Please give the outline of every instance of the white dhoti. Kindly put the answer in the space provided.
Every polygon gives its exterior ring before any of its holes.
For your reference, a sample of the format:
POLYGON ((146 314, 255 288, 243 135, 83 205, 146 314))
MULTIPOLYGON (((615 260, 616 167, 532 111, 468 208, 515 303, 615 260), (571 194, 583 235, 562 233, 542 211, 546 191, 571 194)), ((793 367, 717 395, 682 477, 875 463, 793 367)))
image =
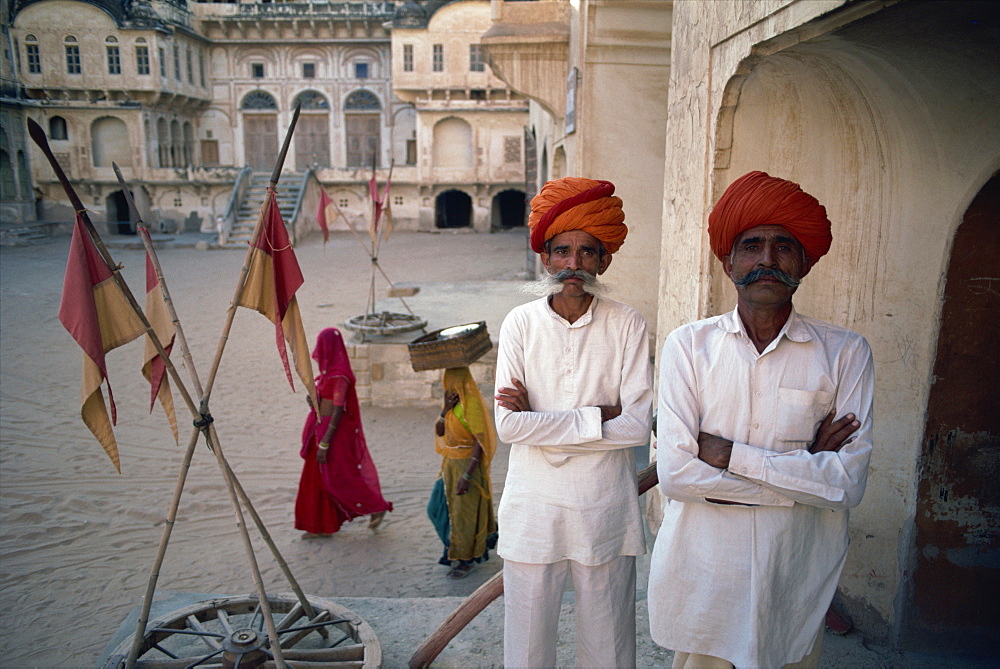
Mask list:
POLYGON ((509 668, 556 666, 556 652, 559 618, 567 577, 571 575, 575 596, 576 666, 581 667, 634 667, 636 651, 635 614, 635 591, 636 569, 634 556, 622 556, 601 565, 589 566, 570 560, 546 564, 533 564, 505 560, 503 572, 505 611, 504 648, 504 665, 509 668))

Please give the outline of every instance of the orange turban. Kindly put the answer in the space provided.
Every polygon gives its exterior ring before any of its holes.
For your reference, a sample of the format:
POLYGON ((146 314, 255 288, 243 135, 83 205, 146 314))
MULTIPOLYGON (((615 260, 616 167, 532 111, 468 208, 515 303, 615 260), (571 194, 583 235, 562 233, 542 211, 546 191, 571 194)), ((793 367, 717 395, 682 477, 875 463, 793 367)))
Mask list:
POLYGON ((544 251, 545 242, 558 234, 573 230, 581 230, 590 234, 601 242, 606 252, 614 254, 621 246, 629 230, 623 223, 625 216, 620 198, 613 196, 615 187, 611 182, 575 177, 567 177, 557 180, 546 182, 539 194, 531 200, 531 210, 528 223, 531 233, 530 239, 532 249, 537 253, 544 251))
POLYGON ((761 171, 755 171, 742 176, 730 185, 716 204, 709 216, 708 230, 712 251, 720 260, 731 253, 732 245, 741 233, 755 226, 772 224, 784 227, 801 243, 808 258, 814 262, 828 252, 832 242, 831 225, 824 208, 815 197, 804 192, 797 183, 771 176, 761 171))

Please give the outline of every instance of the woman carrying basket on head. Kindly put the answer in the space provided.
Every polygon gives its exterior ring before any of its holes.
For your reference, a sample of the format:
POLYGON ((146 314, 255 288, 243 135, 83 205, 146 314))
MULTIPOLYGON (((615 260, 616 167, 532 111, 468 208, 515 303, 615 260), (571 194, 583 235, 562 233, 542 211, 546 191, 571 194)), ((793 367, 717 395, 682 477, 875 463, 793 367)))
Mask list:
POLYGON ((440 563, 452 567, 448 574, 449 578, 464 578, 473 568, 475 563, 489 559, 489 549, 496 546, 497 525, 493 507, 490 477, 490 463, 496 449, 496 438, 493 425, 482 396, 467 366, 446 369, 443 379, 445 401, 443 409, 435 425, 435 449, 443 458, 440 477, 436 483, 428 507, 428 513, 445 547, 440 563))
POLYGON ((310 408, 303 431, 301 455, 305 460, 295 507, 295 528, 307 532, 306 536, 328 536, 336 532, 342 524, 360 516, 370 515, 369 527, 374 530, 380 525, 386 512, 392 510, 392 504, 383 498, 376 468, 367 449, 355 386, 355 379, 341 333, 335 328, 327 328, 320 333, 312 357, 320 366, 315 386, 320 406, 310 408))

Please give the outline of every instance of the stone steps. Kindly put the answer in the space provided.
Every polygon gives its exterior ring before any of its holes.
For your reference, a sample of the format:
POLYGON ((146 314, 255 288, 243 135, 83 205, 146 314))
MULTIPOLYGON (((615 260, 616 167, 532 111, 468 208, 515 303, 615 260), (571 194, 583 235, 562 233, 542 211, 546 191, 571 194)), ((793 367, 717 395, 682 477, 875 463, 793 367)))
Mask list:
MULTIPOLYGON (((240 204, 237 215, 237 219, 230 234, 227 246, 235 247, 244 246, 250 242, 255 227, 260 214, 260 207, 265 198, 267 184, 270 178, 270 174, 260 173, 254 173, 251 184, 244 199, 240 204)), ((295 204, 299 196, 299 190, 297 186, 302 180, 294 174, 282 175, 288 184, 296 184, 296 187, 278 186, 276 195, 279 209, 286 224, 294 213, 295 204)))

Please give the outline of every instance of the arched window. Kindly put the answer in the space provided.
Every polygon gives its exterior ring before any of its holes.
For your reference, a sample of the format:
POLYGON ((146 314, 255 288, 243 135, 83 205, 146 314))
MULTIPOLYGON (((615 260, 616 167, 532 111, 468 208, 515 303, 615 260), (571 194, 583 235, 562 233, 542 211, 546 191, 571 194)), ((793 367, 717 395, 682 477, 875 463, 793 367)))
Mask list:
POLYGON ((118 45, 118 39, 114 36, 108 36, 105 41, 107 66, 108 74, 121 74, 121 58, 120 49, 118 45))
POLYGON ((76 36, 68 35, 64 38, 64 45, 66 60, 67 74, 82 74, 82 65, 79 45, 78 45, 76 36))
POLYGON ((41 74, 41 62, 39 46, 35 34, 29 34, 24 39, 25 43, 27 66, 29 74, 41 74))
POLYGON ((60 116, 52 116, 49 121, 49 138, 52 140, 68 140, 68 135, 67 124, 64 118, 60 116))
POLYGON ((381 110, 381 104, 375 94, 370 91, 361 89, 353 92, 348 95, 344 106, 345 110, 356 110, 360 111, 377 110, 381 110))
POLYGON ((244 97, 240 108, 243 110, 277 110, 278 106, 273 96, 266 92, 258 90, 250 92, 244 97))
POLYGON ((297 95, 293 103, 293 109, 295 105, 301 104, 302 111, 324 111, 329 110, 329 104, 325 96, 318 92, 313 90, 306 90, 297 95))
POLYGON ((160 117, 157 122, 157 135, 159 162, 158 166, 162 168, 170 166, 170 143, 168 125, 166 119, 160 117))

